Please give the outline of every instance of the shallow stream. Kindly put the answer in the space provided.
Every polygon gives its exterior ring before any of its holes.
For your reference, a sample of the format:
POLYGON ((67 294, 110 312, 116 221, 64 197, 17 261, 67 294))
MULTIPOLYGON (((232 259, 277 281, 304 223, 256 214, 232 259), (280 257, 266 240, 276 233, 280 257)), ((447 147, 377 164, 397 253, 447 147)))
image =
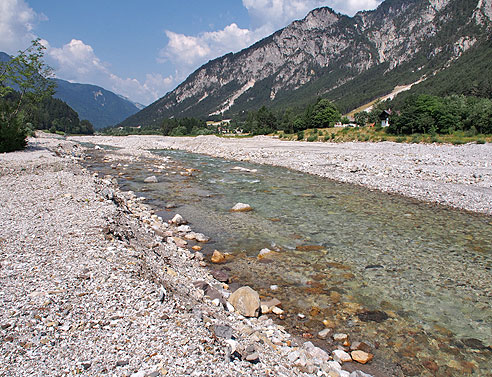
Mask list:
MULTIPOLYGON (((431 205, 393 195, 386 194, 282 168, 231 161, 178 151, 158 151, 159 155, 172 158, 169 162, 158 166, 150 160, 141 159, 129 165, 124 162, 112 169, 103 164, 95 164, 93 168, 116 175, 123 190, 132 190, 146 197, 164 219, 170 219, 177 212, 190 222, 193 230, 208 235, 213 241, 204 246, 204 254, 210 254, 216 249, 233 254, 233 258, 225 265, 235 281, 250 285, 266 297, 275 297, 282 301, 286 316, 281 322, 298 335, 309 338, 327 326, 350 334, 351 339, 369 342, 375 349, 376 358, 396 367, 406 375, 453 376, 470 375, 489 376, 492 369, 492 218, 431 205), (239 202, 250 204, 254 210, 246 213, 230 213, 230 207, 239 202), (263 260, 256 258, 263 247, 276 251, 263 260), (143 183, 148 175, 155 175, 160 183, 143 183), (170 210, 164 209, 171 204, 176 206, 170 210)), ((323 341, 312 340, 323 347, 323 341)))

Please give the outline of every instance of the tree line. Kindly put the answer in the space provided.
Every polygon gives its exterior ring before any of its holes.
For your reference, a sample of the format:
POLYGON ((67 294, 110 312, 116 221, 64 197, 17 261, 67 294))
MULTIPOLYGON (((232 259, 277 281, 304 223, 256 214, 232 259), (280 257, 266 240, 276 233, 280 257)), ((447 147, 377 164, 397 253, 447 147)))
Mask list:
POLYGON ((25 51, 20 51, 18 55, 0 63, 0 152, 8 152, 25 148, 27 136, 37 129, 49 130, 53 132, 61 132, 77 134, 94 134, 93 124, 86 120, 80 121, 77 113, 63 101, 53 98, 55 83, 49 79, 52 75, 51 69, 44 64, 43 57, 45 48, 37 38, 25 51))

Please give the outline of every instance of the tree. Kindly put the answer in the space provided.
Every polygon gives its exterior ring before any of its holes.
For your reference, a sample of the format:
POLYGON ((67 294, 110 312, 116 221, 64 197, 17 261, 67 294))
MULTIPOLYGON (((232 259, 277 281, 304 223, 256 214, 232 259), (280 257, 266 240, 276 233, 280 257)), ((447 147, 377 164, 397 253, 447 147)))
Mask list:
POLYGON ((27 49, 19 51, 18 55, 5 62, 0 62, 0 100, 2 104, 0 108, 0 152, 8 152, 24 148, 26 144, 27 130, 24 123, 30 112, 35 106, 33 106, 54 93, 54 82, 48 79, 52 74, 51 68, 44 64, 43 58, 45 47, 40 43, 40 39, 35 39, 27 49))
POLYGON ((327 99, 320 99, 315 105, 313 109, 312 116, 312 128, 324 128, 331 127, 337 122, 341 121, 341 114, 333 103, 327 99))
POLYGON ((364 127, 368 123, 369 115, 366 111, 362 111, 354 114, 354 118, 355 122, 358 126, 364 127))

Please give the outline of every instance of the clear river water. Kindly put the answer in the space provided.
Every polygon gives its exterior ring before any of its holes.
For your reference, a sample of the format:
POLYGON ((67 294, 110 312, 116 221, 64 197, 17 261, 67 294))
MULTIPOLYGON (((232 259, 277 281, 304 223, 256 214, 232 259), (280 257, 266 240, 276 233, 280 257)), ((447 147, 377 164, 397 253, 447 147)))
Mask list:
POLYGON ((190 222, 193 229, 212 237, 202 251, 208 256, 216 249, 234 255, 224 266, 235 281, 252 286, 263 296, 279 298, 286 315, 279 321, 293 332, 323 346, 329 347, 329 341, 315 340, 317 332, 328 326, 339 332, 348 333, 352 339, 370 343, 378 359, 403 371, 403 375, 434 376, 491 376, 492 362, 492 218, 419 202, 414 200, 370 190, 283 168, 232 161, 178 151, 157 151, 158 155, 171 158, 167 163, 144 159, 112 165, 94 162, 92 168, 117 177, 123 190, 132 190, 145 197, 163 219, 171 219, 177 212, 190 222), (253 212, 231 213, 230 208, 239 201, 253 206, 253 212), (263 247, 276 251, 260 261, 256 256, 263 247), (143 183, 148 175, 156 175, 158 183, 143 183), (169 210, 164 209, 170 204, 176 206, 169 210))

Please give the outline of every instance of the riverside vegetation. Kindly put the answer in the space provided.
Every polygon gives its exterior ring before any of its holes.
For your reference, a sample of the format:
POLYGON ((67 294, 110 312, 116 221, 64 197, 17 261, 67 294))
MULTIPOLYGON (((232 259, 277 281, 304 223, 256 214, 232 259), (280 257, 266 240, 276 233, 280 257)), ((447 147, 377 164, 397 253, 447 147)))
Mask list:
POLYGON ((0 60, 0 153, 18 150, 26 147, 26 136, 33 134, 34 129, 49 130, 53 132, 65 132, 75 134, 92 134, 94 130, 92 124, 86 120, 80 121, 77 113, 63 101, 53 98, 55 83, 49 79, 52 75, 51 69, 43 60, 45 48, 37 38, 27 49, 20 51, 17 56, 0 60))

